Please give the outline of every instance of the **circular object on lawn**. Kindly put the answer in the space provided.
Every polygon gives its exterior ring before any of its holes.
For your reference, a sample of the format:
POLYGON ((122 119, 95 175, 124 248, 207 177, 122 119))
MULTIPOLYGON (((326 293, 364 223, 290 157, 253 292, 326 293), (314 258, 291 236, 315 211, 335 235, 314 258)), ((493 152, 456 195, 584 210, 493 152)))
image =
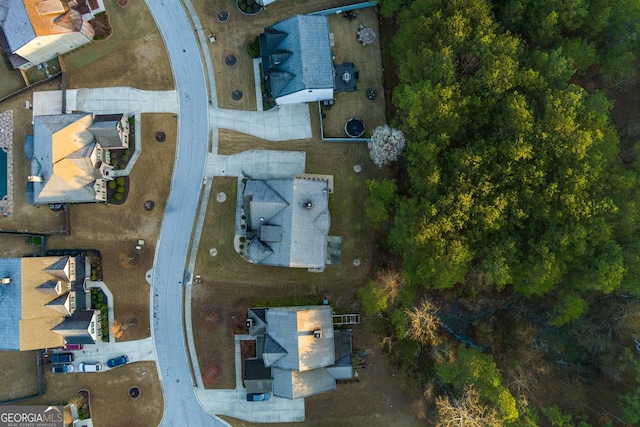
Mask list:
POLYGON ((354 165, 353 169, 356 173, 360 173, 362 170, 362 169, 361 165, 357 164, 355 165, 354 165))
POLYGON ((361 263, 360 259, 354 259, 353 264, 353 265, 357 267, 361 265, 361 263))
POLYGON ((124 8, 125 7, 128 5, 128 0, 119 0, 118 3, 119 6, 124 8))
POLYGON ((221 11, 217 14, 217 20, 222 23, 227 21, 229 17, 229 12, 225 10, 221 11))
POLYGON ((216 200, 219 202, 225 202, 227 198, 226 194, 223 192, 219 192, 216 196, 216 200))
POLYGON ((217 254, 217 249, 215 248, 210 248, 209 252, 212 257, 216 256, 217 254))
POLYGON ((231 95, 232 99, 237 101, 241 99, 243 95, 241 91, 236 89, 236 90, 233 91, 231 95))
POLYGON ((350 118, 345 124, 344 130, 347 135, 352 138, 358 138, 363 135, 365 130, 365 126, 363 120, 358 118, 350 118))
POLYGON ((144 209, 148 211, 154 210, 155 202, 151 200, 148 200, 144 202, 144 209))
POLYGON ((160 142, 164 142, 166 138, 166 136, 164 132, 159 131, 159 132, 156 133, 155 136, 156 141, 160 142))
POLYGON ((225 63, 227 66, 231 66, 235 65, 237 61, 236 57, 232 54, 230 54, 225 57, 225 63))
POLYGON ((134 399, 139 397, 140 395, 140 389, 137 387, 133 387, 129 389, 129 396, 134 399))

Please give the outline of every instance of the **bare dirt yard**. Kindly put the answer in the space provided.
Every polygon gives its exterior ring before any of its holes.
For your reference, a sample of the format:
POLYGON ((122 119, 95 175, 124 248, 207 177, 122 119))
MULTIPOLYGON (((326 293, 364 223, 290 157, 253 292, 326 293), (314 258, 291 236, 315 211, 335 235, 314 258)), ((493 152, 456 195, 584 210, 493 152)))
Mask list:
POLYGON ((156 373, 155 362, 138 362, 125 365, 105 372, 91 373, 52 374, 49 370, 45 369, 46 392, 41 396, 21 402, 21 404, 35 405, 66 404, 80 390, 85 389, 90 392, 90 411, 94 425, 109 427, 146 427, 159 425, 163 412, 163 400, 160 382, 156 373), (134 386, 140 388, 140 394, 138 398, 134 399, 129 396, 129 389, 134 386))
POLYGON ((129 196, 123 205, 86 204, 74 205, 69 208, 71 228, 70 236, 53 236, 49 240, 49 249, 70 248, 97 249, 102 253, 104 281, 114 295, 115 319, 128 326, 120 341, 134 340, 150 336, 149 321, 149 298, 150 286, 146 281, 146 272, 152 268, 158 234, 168 195, 176 145, 176 117, 171 114, 143 114, 141 126, 142 142, 142 152, 131 172, 129 196), (155 134, 160 131, 165 133, 165 142, 156 141, 155 134), (155 203, 152 211, 145 210, 144 204, 148 199, 155 203), (145 244, 139 252, 135 248, 139 239, 145 240, 145 244))
POLYGON ((72 88, 80 88, 128 86, 149 90, 165 90, 174 88, 171 69, 162 38, 144 1, 130 1, 127 7, 118 7, 118 0, 104 0, 105 6, 113 32, 107 39, 97 41, 64 55, 63 60, 67 68, 68 86, 72 88))
POLYGON ((37 355, 37 351, 25 351, 21 352, 11 351, 0 351, 0 382, 3 386, 0 389, 0 402, 21 398, 33 395, 38 393, 38 380, 37 355))

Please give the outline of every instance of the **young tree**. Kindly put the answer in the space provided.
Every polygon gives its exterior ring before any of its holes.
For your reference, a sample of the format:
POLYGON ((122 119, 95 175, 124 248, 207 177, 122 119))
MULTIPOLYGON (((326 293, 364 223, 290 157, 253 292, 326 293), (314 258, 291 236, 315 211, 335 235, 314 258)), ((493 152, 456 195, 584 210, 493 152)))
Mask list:
POLYGON ((399 160, 398 159, 404 150, 406 142, 403 133, 397 129, 391 128, 387 125, 385 125, 376 127, 369 142, 370 155, 373 161, 380 169, 393 161, 399 160))
POLYGON ((442 341, 439 332, 442 325, 441 321, 438 316, 439 307, 431 301, 424 299, 419 305, 410 309, 405 309, 404 312, 409 320, 406 332, 407 337, 419 342, 424 345, 437 345, 442 341))
POLYGON ((110 329, 110 331, 113 337, 117 339, 121 338, 124 334, 128 326, 127 324, 120 322, 119 321, 114 319, 113 323, 110 329))
POLYGON ((436 427, 500 427, 504 425, 502 421, 498 416, 496 410, 482 403, 479 394, 471 387, 465 387, 458 397, 441 396, 437 397, 435 402, 437 413, 436 427))

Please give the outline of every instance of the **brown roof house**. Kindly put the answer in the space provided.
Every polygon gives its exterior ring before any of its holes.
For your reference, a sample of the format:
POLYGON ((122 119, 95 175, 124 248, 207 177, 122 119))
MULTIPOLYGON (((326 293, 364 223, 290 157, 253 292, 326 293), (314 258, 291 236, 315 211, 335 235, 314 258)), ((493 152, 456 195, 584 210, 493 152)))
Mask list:
POLYGON ((242 205, 238 218, 243 218, 240 231, 244 244, 240 253, 248 261, 255 264, 303 268, 318 272, 324 270, 326 264, 339 263, 339 237, 328 236, 331 221, 328 206, 328 199, 332 189, 333 176, 307 175, 302 174, 292 178, 264 179, 242 179, 242 205))
POLYGON ((25 146, 26 158, 31 161, 30 174, 27 178, 26 198, 29 203, 35 205, 57 203, 107 202, 107 181, 114 180, 113 169, 111 163, 110 150, 127 148, 129 144, 129 124, 126 116, 121 114, 111 115, 95 115, 87 113, 34 116, 34 135, 26 137, 25 146))
POLYGON ((90 309, 90 298, 85 287, 86 271, 90 271, 90 266, 85 265, 86 259, 81 256, 48 256, 46 257, 0 258, 0 350, 30 350, 63 346, 65 344, 92 344, 101 338, 101 316, 99 310, 90 309))
POLYGON ((26 69, 52 59, 58 54, 63 54, 92 41, 95 34, 94 28, 86 19, 92 19, 92 13, 86 13, 88 8, 86 0, 0 0, 0 45, 7 55, 10 62, 14 68, 26 69))
POLYGON ((291 399, 303 398, 336 389, 336 379, 352 379, 351 350, 351 330, 333 331, 332 308, 327 305, 313 306, 262 308, 249 309, 248 318, 250 325, 250 334, 256 338, 256 350, 257 358, 245 360, 244 381, 247 392, 272 392, 274 396, 291 399))

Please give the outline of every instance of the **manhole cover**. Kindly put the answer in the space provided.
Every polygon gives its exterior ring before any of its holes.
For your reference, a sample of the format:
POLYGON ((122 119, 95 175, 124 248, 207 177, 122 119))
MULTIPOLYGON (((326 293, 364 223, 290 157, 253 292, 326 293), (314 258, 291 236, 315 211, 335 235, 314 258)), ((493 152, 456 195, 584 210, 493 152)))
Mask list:
POLYGON ((243 95, 241 91, 239 90, 234 90, 231 95, 232 99, 237 101, 241 99, 243 95))
POLYGON ((166 136, 164 132, 157 132, 155 136, 155 139, 159 142, 164 142, 166 138, 166 136))
POLYGON ((232 66, 236 64, 236 60, 237 61, 235 56, 231 54, 230 54, 225 57, 225 64, 228 66, 232 66))
POLYGON ((154 210, 153 209, 155 205, 154 201, 150 200, 148 200, 144 202, 144 209, 148 211, 154 210))
POLYGON ((223 192, 221 192, 216 195, 216 200, 219 202, 225 202, 227 197, 225 193, 223 192))
POLYGON ((224 11, 220 11, 217 15, 217 20, 220 22, 225 22, 228 20, 229 16, 229 13, 230 12, 222 10, 224 11))
POLYGON ((132 387, 131 389, 130 387, 129 393, 130 397, 136 399, 134 398, 138 398, 140 394, 140 389, 137 387, 132 387))
POLYGON ((216 256, 217 254, 217 249, 215 248, 210 248, 209 252, 212 257, 216 256))

